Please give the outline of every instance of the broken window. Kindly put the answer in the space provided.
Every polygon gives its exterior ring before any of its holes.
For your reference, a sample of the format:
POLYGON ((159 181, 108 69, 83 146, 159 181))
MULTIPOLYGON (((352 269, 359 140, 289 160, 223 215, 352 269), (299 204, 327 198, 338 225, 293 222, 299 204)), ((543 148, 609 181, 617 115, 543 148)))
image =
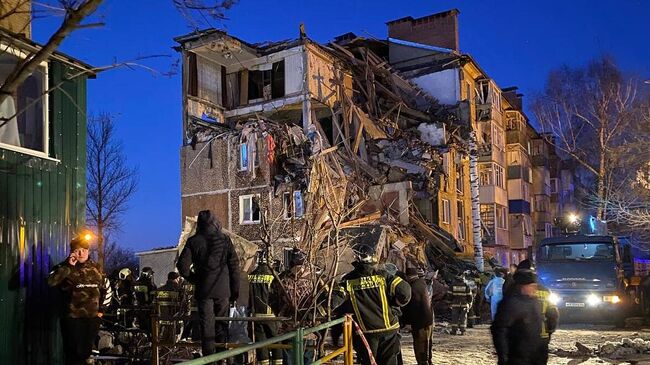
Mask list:
POLYGON ((248 101, 256 101, 256 99, 268 100, 284 96, 284 81, 285 77, 284 60, 268 65, 263 65, 259 68, 268 67, 268 69, 252 70, 248 72, 248 101))
POLYGON ((464 171, 462 163, 457 163, 456 166, 456 190, 459 194, 464 192, 464 171))
POLYGON ((268 88, 269 93, 268 94, 270 100, 271 74, 271 70, 265 70, 263 71, 248 71, 248 100, 251 102, 257 99, 264 99, 265 88, 268 88))
POLYGON ((283 210, 285 219, 290 219, 293 217, 297 218, 301 218, 304 214, 304 209, 302 193, 301 191, 295 191, 292 193, 286 191, 283 195, 283 210))
POLYGON ((285 96, 285 67, 284 60, 273 63, 271 74, 272 83, 271 88, 271 94, 272 98, 279 98, 285 96))
POLYGON ((494 218, 495 210, 493 204, 480 204, 480 220, 483 227, 484 235, 489 236, 494 236, 494 231, 495 223, 494 218))
POLYGON ((240 224, 245 224, 260 223, 260 208, 259 204, 260 194, 255 194, 253 195, 244 195, 239 197, 240 224))
POLYGON ((198 97, 198 80, 197 63, 196 54, 190 52, 188 55, 188 76, 187 83, 188 81, 187 91, 188 95, 198 97))
POLYGON ((443 156, 442 166, 444 175, 443 177, 444 181, 443 187, 443 191, 448 191, 449 185, 449 178, 450 170, 449 166, 450 162, 450 153, 444 153, 443 156))
POLYGON ((461 241, 466 239, 466 233, 465 214, 464 205, 462 200, 458 200, 457 202, 457 206, 458 228, 458 237, 461 241))
MULTIPOLYGON (((48 148, 47 133, 48 129, 47 98, 47 63, 43 62, 19 87, 16 93, 10 97, 6 98, 0 106, 0 117, 7 120, 1 120, 0 135, 0 143, 48 154, 48 148)), ((24 54, 19 51, 7 48, 0 55, 0 85, 4 82, 24 54)))
POLYGON ((442 213, 442 222, 447 224, 450 223, 451 217, 451 208, 450 201, 446 199, 442 199, 442 208, 443 206, 442 213))

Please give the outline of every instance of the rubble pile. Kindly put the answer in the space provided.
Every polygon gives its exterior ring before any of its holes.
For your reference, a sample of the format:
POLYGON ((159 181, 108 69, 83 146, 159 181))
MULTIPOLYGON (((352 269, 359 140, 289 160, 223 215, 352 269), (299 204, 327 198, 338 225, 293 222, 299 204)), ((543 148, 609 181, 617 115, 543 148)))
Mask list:
POLYGON ((631 356, 646 354, 650 356, 650 340, 645 340, 641 338, 624 338, 617 342, 612 342, 608 341, 598 347, 597 353, 601 358, 618 359, 623 359, 628 358, 631 356))

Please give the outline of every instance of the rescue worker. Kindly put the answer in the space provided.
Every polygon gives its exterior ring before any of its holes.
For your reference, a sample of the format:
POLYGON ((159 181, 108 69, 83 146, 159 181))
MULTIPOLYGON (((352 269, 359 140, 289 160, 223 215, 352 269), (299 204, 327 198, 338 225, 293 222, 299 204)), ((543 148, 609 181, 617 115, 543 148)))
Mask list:
POLYGON ((239 283, 240 273, 238 257, 231 239, 222 231, 219 223, 210 210, 205 210, 198 213, 196 234, 189 238, 177 262, 177 268, 181 276, 195 285, 195 294, 201 326, 201 337, 203 356, 215 353, 217 342, 223 343, 227 340, 228 322, 215 322, 215 317, 229 317, 229 304, 235 302, 239 295, 239 283))
POLYGON ((494 278, 490 280, 485 288, 485 298, 490 302, 491 310, 491 319, 494 320, 499 302, 503 299, 503 285, 505 281, 502 276, 503 276, 502 270, 496 270, 494 278))
POLYGON ((174 271, 168 273, 166 284, 157 289, 160 291, 173 291, 180 292, 182 288, 181 285, 181 279, 180 274, 174 271))
POLYGON ((132 306, 134 303, 134 292, 133 287, 135 284, 135 279, 133 276, 132 271, 128 268, 122 268, 118 273, 118 279, 116 283, 116 292, 117 300, 120 306, 132 306))
MULTIPOLYGON (((552 334, 555 332, 559 324, 559 311, 556 305, 550 302, 549 298, 551 291, 539 282, 537 284, 536 296, 539 302, 542 316, 541 342, 535 358, 534 364, 545 365, 548 361, 549 346, 552 334)), ((517 271, 522 273, 529 272, 535 272, 535 268, 531 260, 527 259, 519 263, 517 271)))
POLYGON ((388 365, 397 365, 400 352, 399 321, 399 308, 407 305, 411 297, 411 287, 407 282, 398 276, 392 275, 376 267, 376 262, 374 249, 367 245, 360 245, 356 251, 356 260, 353 264, 354 269, 343 277, 337 292, 337 300, 332 304, 339 305, 338 313, 351 313, 365 338, 365 343, 357 332, 353 338, 353 345, 360 363, 364 365, 371 364, 371 354, 377 364, 388 365))
POLYGON ((468 321, 467 328, 473 328, 474 325, 480 323, 480 311, 483 301, 483 294, 482 292, 480 278, 477 271, 468 271, 466 277, 466 281, 472 293, 472 298, 468 312, 468 321))
POLYGON ((463 272, 456 277, 453 282, 449 292, 452 298, 452 334, 455 335, 459 334, 464 335, 466 331, 468 318, 468 312, 472 305, 473 294, 469 285, 466 279, 467 272, 463 272))
POLYGON ((138 306, 149 305, 152 303, 154 296, 153 292, 157 289, 153 279, 154 275, 154 270, 150 267, 144 267, 141 272, 139 277, 136 281, 134 287, 135 294, 138 306))
POLYGON ((413 341, 413 350, 418 365, 431 365, 432 345, 432 332, 434 321, 432 303, 431 304, 432 297, 429 292, 424 276, 424 270, 411 267, 406 269, 406 279, 411 287, 411 300, 403 307, 402 323, 411 326, 413 341))
MULTIPOLYGON (((278 294, 274 292, 276 287, 274 284, 275 278, 274 274, 268 262, 267 252, 259 250, 257 258, 257 267, 248 275, 249 287, 249 303, 250 315, 253 317, 260 317, 275 318, 275 311, 271 306, 271 302, 278 294)), ((251 322, 255 342, 261 341, 275 337, 278 333, 278 322, 274 321, 251 322)), ((282 365, 282 349, 276 349, 270 350, 266 348, 256 349, 257 364, 268 365, 266 364, 278 365, 282 365)))
POLYGON ((85 235, 73 238, 70 243, 70 255, 62 262, 54 267, 47 279, 48 286, 60 288, 64 292, 65 309, 60 321, 63 340, 63 349, 65 357, 65 363, 70 365, 85 364, 92 352, 94 342, 99 330, 99 326, 105 300, 111 295, 112 290, 98 264, 89 259, 90 238, 85 235))
POLYGON ((498 359, 498 365, 524 365, 537 364, 537 358, 541 344, 542 319, 540 303, 537 299, 537 278, 534 272, 530 271, 514 273, 513 278, 515 286, 512 295, 506 296, 498 306, 496 317, 491 327, 492 336, 498 359))
POLYGON ((151 306, 155 298, 156 285, 153 281, 154 270, 150 267, 144 267, 141 272, 133 287, 135 296, 135 303, 137 307, 135 310, 136 326, 146 332, 151 332, 151 318, 152 308, 151 306))

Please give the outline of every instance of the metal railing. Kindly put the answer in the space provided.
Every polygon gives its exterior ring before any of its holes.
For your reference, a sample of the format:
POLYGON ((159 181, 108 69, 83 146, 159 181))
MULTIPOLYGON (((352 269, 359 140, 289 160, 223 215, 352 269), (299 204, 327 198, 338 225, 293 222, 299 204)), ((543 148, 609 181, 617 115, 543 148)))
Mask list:
MULTIPOLYGON (((246 353, 250 351, 267 347, 280 347, 276 344, 286 341, 291 340, 290 348, 292 351, 294 365, 304 365, 304 336, 327 329, 336 325, 343 324, 343 346, 322 357, 311 363, 313 365, 319 365, 324 364, 341 355, 344 355, 344 365, 353 365, 352 330, 352 319, 348 314, 346 316, 311 328, 305 328, 301 327, 292 332, 288 333, 262 341, 245 345, 232 343, 224 344, 231 349, 224 351, 181 363, 178 365, 200 365, 207 364, 246 353)), ((244 320, 240 318, 228 318, 232 321, 244 320)))

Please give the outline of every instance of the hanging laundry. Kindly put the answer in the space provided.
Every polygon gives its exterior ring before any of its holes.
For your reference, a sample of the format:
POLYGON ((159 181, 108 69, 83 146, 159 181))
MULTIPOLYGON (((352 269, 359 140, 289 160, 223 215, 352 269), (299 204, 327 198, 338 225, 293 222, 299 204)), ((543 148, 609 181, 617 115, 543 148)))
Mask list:
POLYGON ((266 139, 267 153, 267 158, 270 164, 273 164, 275 160, 275 150, 276 146, 275 141, 272 135, 271 134, 267 134, 265 138, 266 139))

